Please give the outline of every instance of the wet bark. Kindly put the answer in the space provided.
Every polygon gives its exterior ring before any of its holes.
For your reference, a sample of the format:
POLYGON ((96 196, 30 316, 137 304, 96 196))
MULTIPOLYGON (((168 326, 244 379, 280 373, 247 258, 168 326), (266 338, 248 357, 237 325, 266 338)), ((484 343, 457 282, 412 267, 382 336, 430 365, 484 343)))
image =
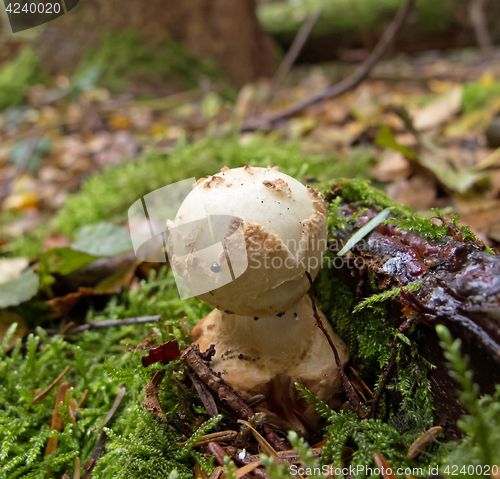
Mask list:
MULTIPOLYGON (((373 294, 372 279, 380 292, 407 285, 418 280, 425 280, 419 292, 404 291, 398 299, 393 301, 388 313, 394 317, 401 330, 408 328, 407 318, 412 310, 426 339, 421 351, 429 361, 437 366, 430 376, 436 409, 436 423, 451 426, 452 436, 459 433, 455 426, 456 420, 465 412, 457 402, 456 385, 450 378, 435 331, 435 325, 441 323, 448 327, 454 336, 462 338, 462 352, 470 357, 470 366, 474 373, 474 381, 478 383, 482 393, 493 394, 495 385, 500 382, 500 257, 487 253, 481 242, 462 239, 461 232, 451 224, 449 228, 449 236, 438 239, 428 239, 415 232, 399 231, 397 225, 389 224, 379 226, 346 254, 345 264, 363 266, 341 270, 332 269, 332 274, 339 275, 352 289, 360 300, 373 294)), ((338 229, 336 240, 330 249, 333 253, 337 252, 357 228, 365 224, 376 215, 376 211, 369 209, 359 217, 352 231, 338 229)), ((352 216, 363 205, 343 203, 341 207, 346 217, 352 216)), ((326 199, 330 201, 341 192, 342 186, 337 185, 326 199)))

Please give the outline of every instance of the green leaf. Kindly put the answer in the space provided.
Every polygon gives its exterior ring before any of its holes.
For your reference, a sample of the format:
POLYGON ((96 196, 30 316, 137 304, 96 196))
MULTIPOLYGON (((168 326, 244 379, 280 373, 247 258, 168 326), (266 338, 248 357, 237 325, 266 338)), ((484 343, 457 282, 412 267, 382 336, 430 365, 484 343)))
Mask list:
POLYGON ((95 256, 115 256, 131 250, 132 246, 130 235, 123 229, 110 223, 102 222, 96 224, 84 226, 79 229, 76 234, 76 241, 71 245, 71 249, 95 256))
POLYGON ((31 269, 28 269, 15 278, 0 285, 0 308, 6 308, 6 307, 18 305, 30 299, 38 292, 39 278, 31 269))
POLYGON ((31 171, 37 171, 40 166, 40 160, 42 156, 47 154, 51 151, 52 143, 50 139, 44 138, 40 138, 38 139, 31 139, 21 140, 15 143, 9 153, 9 160, 16 165, 22 165, 24 161, 28 161, 26 168, 31 171), (34 146, 33 142, 37 142, 34 146), (29 158, 25 157, 29 156, 29 158))
POLYGON ((99 258, 98 256, 94 256, 83 252, 77 251, 69 247, 64 247, 62 248, 54 248, 46 252, 41 256, 40 263, 40 270, 46 273, 57 273, 62 275, 66 275, 83 266, 99 258))
POLYGON ((383 125, 380 130, 378 137, 376 139, 376 144, 383 147, 392 149, 401 152, 406 158, 414 160, 416 157, 415 153, 407 147, 398 143, 387 125, 383 125))
POLYGON ((488 177, 488 175, 483 172, 477 172, 469 168, 463 168, 456 170, 445 164, 434 161, 432 157, 423 155, 419 159, 420 163, 434 174, 442 184, 451 190, 460 193, 464 193, 478 182, 488 177))

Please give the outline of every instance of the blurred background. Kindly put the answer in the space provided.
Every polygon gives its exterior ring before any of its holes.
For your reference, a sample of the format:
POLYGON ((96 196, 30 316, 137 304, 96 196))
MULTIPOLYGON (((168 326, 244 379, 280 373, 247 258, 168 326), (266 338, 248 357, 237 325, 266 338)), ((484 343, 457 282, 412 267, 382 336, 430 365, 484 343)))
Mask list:
POLYGON ((219 168, 228 155, 236 161, 252 161, 252 148, 258 158, 288 157, 288 172, 308 181, 350 177, 369 179, 395 199, 422 212, 437 207, 449 213, 458 212, 484 242, 495 248, 500 242, 500 117, 500 3, 496 0, 417 0, 395 38, 359 85, 339 95, 312 104, 271 123, 260 120, 307 99, 346 78, 365 63, 404 2, 400 0, 190 0, 128 0, 82 0, 72 11, 43 25, 13 34, 3 7, 0 41, 0 245, 3 254, 36 257, 44 249, 69 242, 78 227, 104 219, 123 224, 124 212, 137 197, 169 181, 174 168, 179 178, 210 173, 206 166, 219 168), (79 193, 84 180, 109 167, 140 161, 153 165, 139 187, 120 169, 103 177, 109 192, 88 185, 79 193), (190 153, 179 153, 188 145, 195 145, 190 153))

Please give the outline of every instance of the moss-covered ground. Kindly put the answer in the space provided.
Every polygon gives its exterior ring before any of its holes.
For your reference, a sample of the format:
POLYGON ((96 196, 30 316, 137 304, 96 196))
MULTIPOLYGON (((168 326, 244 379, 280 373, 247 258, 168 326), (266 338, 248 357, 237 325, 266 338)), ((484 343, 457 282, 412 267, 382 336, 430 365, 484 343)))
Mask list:
MULTIPOLYGON (((0 478, 44 478, 50 470, 52 477, 73 476, 77 456, 81 465, 88 461, 103 429, 107 436, 106 446, 93 471, 93 478, 161 478, 192 477, 195 460, 210 474, 213 464, 202 457, 189 445, 182 447, 175 444, 182 439, 171 425, 148 413, 142 406, 146 381, 154 370, 165 369, 166 375, 160 387, 160 402, 169 419, 181 419, 193 428, 196 418, 207 418, 206 414, 179 385, 184 373, 179 362, 142 368, 140 357, 144 354, 133 350, 155 326, 161 342, 176 338, 183 347, 190 342, 189 328, 208 312, 207 306, 195 299, 181 302, 174 286, 173 278, 166 269, 140 282, 139 287, 112 297, 103 309, 87 311, 86 321, 124 318, 160 314, 164 321, 150 324, 91 330, 70 336, 50 335, 42 327, 10 347, 14 326, 3 340, 0 364, 0 478), (33 398, 50 384, 67 365, 69 370, 63 380, 72 384, 67 399, 60 407, 64 427, 60 433, 49 428, 56 400, 56 388, 39 404, 32 405, 33 398), (123 383, 126 389, 122 402, 105 428, 101 427, 123 383), (71 398, 78 400, 88 393, 73 422, 70 416, 71 398), (45 456, 46 443, 50 437, 58 438, 57 449, 45 456)), ((363 365, 362 378, 374 387, 379 383, 392 350, 386 345, 399 340, 396 371, 387 389, 401 400, 397 412, 393 404, 383 398, 378 420, 361 420, 352 412, 332 411, 302 390, 305 397, 315 404, 326 420, 324 453, 320 463, 312 461, 305 445, 292 435, 290 440, 308 465, 331 464, 340 466, 347 450, 352 454, 351 465, 374 466, 373 452, 381 454, 395 467, 421 467, 423 472, 415 477, 428 477, 428 468, 439 466, 446 477, 446 465, 484 464, 485 446, 490 460, 500 462, 499 410, 500 397, 479 399, 457 345, 444 335, 443 343, 463 390, 464 404, 473 414, 461 424, 467 435, 462 446, 446 443, 438 436, 417 459, 405 459, 407 447, 433 424, 433 403, 428 376, 430 365, 421 354, 422 337, 416 326, 403 338, 388 315, 386 302, 377 303, 376 307, 353 313, 356 302, 353 292, 326 268, 321 270, 315 284, 319 304, 336 331, 350 348, 353 364, 363 365), (479 430, 488 432, 486 443, 479 430)), ((218 170, 224 165, 234 167, 250 163, 255 166, 279 165, 283 171, 300 179, 307 175, 325 183, 344 176, 363 178, 371 155, 359 155, 356 162, 347 163, 323 157, 306 157, 298 144, 281 142, 277 136, 243 142, 237 137, 208 138, 193 144, 182 144, 169 155, 152 154, 118 167, 111 167, 87 180, 80 192, 69 197, 51 228, 72 235, 78 227, 103 220, 124 224, 128 206, 140 196, 168 183, 191 176, 199 177, 218 170)), ((389 205, 405 222, 412 218, 415 228, 424 232, 429 223, 418 219, 409 208, 398 205, 368 184, 353 179, 344 186, 344 199, 380 209, 389 205)), ((289 477, 288 472, 266 460, 268 474, 273 479, 289 477)), ((329 226, 338 227, 338 212, 332 202, 329 212, 329 226)), ((31 244, 19 241, 15 253, 24 255, 31 244)), ((229 465, 225 472, 230 478, 234 475, 229 465)), ((15 308, 19 313, 27 304, 15 308)), ((36 310, 36 304, 32 302, 29 307, 36 310)))

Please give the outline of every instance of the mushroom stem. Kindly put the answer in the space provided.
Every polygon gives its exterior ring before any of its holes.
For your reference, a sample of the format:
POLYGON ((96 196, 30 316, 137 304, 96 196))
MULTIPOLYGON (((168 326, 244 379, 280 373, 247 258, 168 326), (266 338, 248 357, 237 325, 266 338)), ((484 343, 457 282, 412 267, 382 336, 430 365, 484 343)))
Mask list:
MULTIPOLYGON (((316 324, 310 298, 305 295, 298 303, 279 317, 256 318, 225 313, 215 309, 194 327, 193 336, 203 352, 214 343, 216 352, 211 361, 211 367, 222 375, 225 382, 237 390, 245 399, 258 394, 265 394, 267 401, 262 410, 276 414, 274 421, 281 425, 305 433, 303 418, 307 418, 310 426, 314 426, 317 420, 313 410, 300 399, 294 385, 295 381, 301 383, 320 399, 334 406, 339 405, 338 393, 342 389, 339 373, 333 353, 327 340, 316 324), (286 421, 279 421, 278 416, 286 421)), ((318 311, 338 352, 343 367, 347 363, 349 356, 347 347, 333 331, 323 314, 318 311)))

